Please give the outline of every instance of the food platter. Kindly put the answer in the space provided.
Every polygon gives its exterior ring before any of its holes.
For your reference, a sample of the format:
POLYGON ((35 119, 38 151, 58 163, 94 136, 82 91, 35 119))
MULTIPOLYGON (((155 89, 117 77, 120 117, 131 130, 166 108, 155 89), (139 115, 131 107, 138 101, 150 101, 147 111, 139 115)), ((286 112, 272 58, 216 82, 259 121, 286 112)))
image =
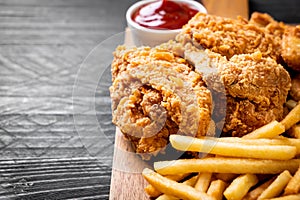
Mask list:
MULTIPOLYGON (((143 179, 142 174, 149 183, 154 184, 157 188, 161 186, 161 191, 169 191, 165 194, 172 194, 172 191, 176 193, 176 195, 180 196, 177 189, 184 185, 185 182, 180 184, 176 185, 174 181, 168 182, 168 180, 160 176, 163 175, 168 175, 183 174, 188 172, 181 169, 175 173, 171 172, 163 172, 159 166, 162 163, 154 163, 154 169, 162 175, 158 174, 150 169, 144 170, 142 169, 149 168, 153 168, 153 165, 147 163, 141 160, 141 158, 134 153, 132 149, 132 144, 127 140, 122 137, 122 134, 118 128, 116 132, 115 149, 113 167, 112 175, 111 188, 110 199, 149 199, 145 193, 144 190, 148 183, 143 179), (165 181, 165 184, 161 183, 165 181)), ((266 162, 255 161, 251 160, 243 160, 244 156, 245 155, 251 159, 257 159, 251 153, 247 153, 246 151, 244 155, 235 155, 231 153, 227 155, 220 150, 221 154, 212 153, 218 155, 215 157, 221 156, 221 158, 211 159, 212 160, 222 160, 222 156, 229 157, 240 157, 232 160, 234 162, 240 159, 245 163, 251 164, 253 162, 261 163, 266 168, 270 167, 276 171, 268 171, 265 173, 263 168, 255 169, 255 164, 253 164, 253 171, 246 171, 249 169, 243 169, 240 171, 241 177, 235 178, 234 177, 234 181, 240 181, 238 178, 242 180, 245 179, 245 181, 252 180, 252 185, 247 186, 249 189, 241 188, 247 192, 251 187, 256 185, 259 181, 258 180, 260 174, 281 174, 276 179, 276 181, 270 183, 270 186, 279 179, 281 179, 281 176, 286 178, 286 184, 288 184, 287 180, 292 179, 292 175, 287 171, 282 172, 285 167, 293 174, 295 173, 298 168, 299 164, 299 160, 296 152, 298 148, 298 141, 290 146, 289 145, 285 146, 284 141, 277 141, 282 139, 280 135, 289 129, 289 128, 300 120, 298 116, 299 115, 298 111, 300 106, 295 106, 295 110, 293 109, 291 107, 291 116, 285 114, 286 118, 279 122, 275 121, 279 126, 277 127, 277 124, 273 126, 273 123, 267 124, 265 123, 266 126, 261 126, 262 129, 256 128, 252 130, 247 133, 245 138, 256 139, 266 139, 265 141, 270 142, 275 142, 267 139, 273 139, 274 138, 276 142, 271 144, 267 147, 271 149, 277 148, 281 150, 288 146, 287 150, 286 152, 290 151, 291 155, 289 158, 284 158, 281 160, 286 160, 286 163, 279 161, 272 161, 275 160, 279 160, 281 159, 279 155, 272 158, 267 153, 262 153, 264 157, 257 157, 259 159, 266 159, 266 162), (278 127, 283 126, 282 131, 278 127), (293 124, 294 119, 298 121, 293 124), (294 110, 298 114, 294 115, 294 110), (268 133, 272 132, 271 137, 268 133), (288 150, 289 146, 292 149, 288 150), (269 162, 272 165, 268 165, 269 162), (277 172, 277 167, 279 167, 277 172), (255 174, 251 175, 248 174, 255 174)), ((125 43, 130 44, 131 42, 130 35, 130 31, 127 31, 127 35, 125 39, 125 43)), ((205 172, 214 173, 218 173, 219 168, 217 169, 211 164, 212 170, 204 171, 205 172)), ((253 149, 255 147, 250 145, 250 141, 247 141, 248 144, 244 143, 245 139, 241 144, 253 149)), ((191 145, 192 141, 186 146, 182 147, 182 151, 186 151, 191 145)), ((231 173, 235 174, 235 172, 228 168, 232 167, 226 167, 230 170, 228 172, 220 170, 220 173, 231 173)), ((188 166, 197 165, 199 169, 199 166, 203 164, 198 165, 191 162, 187 162, 183 159, 182 163, 193 163, 188 166)), ((230 163, 230 158, 226 158, 228 159, 225 163, 226 166, 231 166, 230 163)), ((227 191, 228 196, 235 195, 233 191, 227 191)), ((186 139, 184 138, 178 140, 180 144, 179 146, 184 143, 180 143, 186 139)), ((190 172, 198 172, 195 166, 190 172)), ((261 55, 259 54, 253 56, 261 59, 261 55)), ((204 152, 202 148, 199 152, 211 153, 209 151, 205 151, 204 152)), ((178 170, 180 167, 169 168, 178 170)), ((287 156, 288 153, 283 153, 282 156, 287 156)), ((167 166, 172 166, 171 162, 169 162, 167 166)), ((265 179, 260 179, 261 183, 265 181, 265 179)), ((197 162, 201 159, 197 160, 193 160, 197 163, 197 162)), ((198 146, 202 144, 201 143, 197 143, 198 146)), ((284 89, 290 86, 287 85, 284 89)), ((193 193, 194 189, 190 191, 193 193)), ((198 151, 196 150, 189 150, 192 151, 198 151)), ((137 70, 141 70, 138 67, 137 70)), ((223 142, 220 140, 220 144, 223 142)), ((279 193, 275 195, 279 196, 279 193)), ((266 194, 266 198, 269 194, 266 194)), ((194 197, 191 199, 195 199, 195 195, 194 197)), ((236 141, 241 141, 239 140, 233 140, 236 141)), ((226 188, 229 190, 230 187, 226 188)), ((280 74, 281 75, 285 76, 286 75, 280 74)), ((229 146, 229 143, 226 145, 229 146)), ((172 146, 173 144, 171 140, 172 146)), ((255 155, 257 153, 253 153, 255 155)), ((208 160, 211 158, 207 158, 208 160)), ((139 51, 140 49, 136 50, 139 51)), ((232 55, 228 56, 231 57, 232 55)))
POLYGON ((144 187, 148 184, 147 183, 141 174, 141 169, 142 161, 136 157, 124 157, 125 151, 124 153, 125 148, 130 149, 130 144, 126 141, 124 139, 121 132, 117 128, 116 132, 114 154, 111 183, 110 192, 110 200, 115 200, 136 199, 145 200, 149 199, 144 191, 144 187), (137 172, 129 172, 125 170, 128 166, 134 167, 137 169, 130 169, 137 172), (119 147, 122 146, 122 149, 119 147))

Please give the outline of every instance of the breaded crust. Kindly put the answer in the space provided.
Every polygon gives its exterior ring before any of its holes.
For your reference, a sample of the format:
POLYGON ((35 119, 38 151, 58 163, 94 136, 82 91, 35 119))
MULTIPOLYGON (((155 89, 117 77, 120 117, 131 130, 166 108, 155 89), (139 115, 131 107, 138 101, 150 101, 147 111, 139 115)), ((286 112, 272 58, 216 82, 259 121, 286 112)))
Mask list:
POLYGON ((262 28, 241 18, 237 19, 233 19, 200 13, 198 13, 184 26, 182 31, 176 38, 177 41, 184 44, 188 42, 192 43, 196 47, 202 46, 204 48, 220 54, 227 57, 228 59, 235 55, 253 53, 257 51, 260 51, 264 57, 270 57, 278 61, 280 57, 280 48, 281 50, 280 42, 262 28))
MULTIPOLYGON (((283 66, 279 64, 272 58, 266 58, 262 56, 261 52, 257 52, 250 54, 245 54, 235 55, 228 60, 224 57, 207 49, 205 50, 196 48, 190 43, 181 46, 182 50, 176 52, 182 52, 186 59, 195 66, 195 72, 201 74, 207 86, 211 91, 213 98, 213 103, 214 107, 212 117, 218 125, 218 120, 225 122, 223 127, 221 127, 224 136, 242 136, 274 120, 281 120, 283 117, 283 106, 286 100, 291 84, 291 79, 288 73, 283 66)), ((180 46, 171 44, 169 49, 172 50, 172 46, 180 46)))
POLYGON ((300 25, 296 26, 291 26, 286 28, 282 38, 282 56, 283 60, 287 63, 288 66, 295 70, 300 71, 300 25))
POLYGON ((144 158, 148 159, 145 153, 151 153, 155 154, 161 151, 168 143, 168 138, 170 134, 182 134, 198 136, 206 135, 209 126, 211 114, 211 96, 210 92, 206 87, 201 75, 192 71, 190 66, 185 59, 179 57, 164 49, 143 47, 128 49, 124 47, 119 47, 115 53, 115 58, 112 64, 113 84, 110 88, 112 101, 113 121, 127 138, 133 142, 136 152, 141 153, 144 158))

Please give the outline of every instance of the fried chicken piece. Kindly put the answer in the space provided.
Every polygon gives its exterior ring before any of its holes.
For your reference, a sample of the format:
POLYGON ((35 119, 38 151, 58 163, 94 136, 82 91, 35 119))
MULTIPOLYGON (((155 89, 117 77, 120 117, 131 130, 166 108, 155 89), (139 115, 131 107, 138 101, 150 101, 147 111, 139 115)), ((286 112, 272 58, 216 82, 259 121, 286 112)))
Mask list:
POLYGON ((268 14, 267 13, 253 12, 251 15, 249 22, 249 23, 265 29, 265 31, 272 35, 279 43, 281 43, 281 39, 287 25, 282 22, 279 22, 277 21, 268 14))
POLYGON ((286 28, 282 38, 282 52, 281 54, 283 59, 287 64, 290 67, 295 70, 300 71, 300 25, 296 26, 290 26, 286 28))
POLYGON ((253 12, 251 15, 249 22, 250 23, 251 23, 260 27, 265 27, 271 23, 277 22, 267 13, 253 12))
POLYGON ((264 57, 270 57, 278 61, 280 58, 280 48, 281 50, 280 42, 276 39, 264 29, 252 23, 250 23, 245 19, 240 18, 238 19, 233 19, 210 15, 202 13, 198 13, 184 26, 180 34, 177 35, 176 40, 184 45, 188 42, 199 48, 200 46, 227 57, 229 59, 233 56, 239 54, 244 54, 253 53, 257 51, 260 51, 264 57))
POLYGON ((194 65, 196 72, 202 75, 207 86, 211 91, 213 98, 213 103, 214 107, 212 116, 216 123, 219 122, 215 120, 222 120, 220 117, 224 116, 223 135, 230 136, 242 136, 274 120, 281 120, 283 117, 283 106, 286 100, 291 84, 291 80, 287 71, 273 59, 263 57, 259 51, 252 54, 242 54, 233 56, 228 60, 224 57, 207 49, 205 50, 196 48, 191 43, 184 44, 179 52, 179 46, 174 44, 170 45, 169 49, 174 52, 183 56, 194 65), (176 49, 172 49, 172 46, 176 46, 176 49))
POLYGON ((249 23, 251 23, 261 27, 265 29, 265 31, 269 33, 274 36, 274 37, 281 45, 281 56, 283 60, 287 65, 289 67, 295 70, 300 71, 300 26, 295 26, 284 24, 283 22, 279 22, 275 20, 269 15, 265 13, 254 12, 251 16, 249 23))
POLYGON ((300 101, 300 74, 298 74, 292 78, 292 84, 290 92, 290 96, 291 96, 293 100, 298 101, 300 101))
POLYGON ((226 122, 223 131, 225 134, 229 134, 233 136, 242 136, 274 120, 282 120, 284 116, 283 106, 286 100, 291 84, 291 80, 287 71, 273 59, 269 58, 262 58, 259 52, 249 55, 239 55, 233 56, 230 60, 231 64, 230 68, 222 69, 221 76, 224 82, 227 92, 227 109, 226 122))
POLYGON ((128 140, 132 141, 135 150, 145 159, 149 159, 149 155, 154 155, 162 151, 168 143, 168 138, 170 134, 181 134, 198 136, 206 135, 210 123, 211 109, 211 96, 210 92, 206 87, 201 75, 192 71, 192 66, 185 60, 162 48, 152 48, 144 47, 128 49, 122 45, 114 53, 115 58, 112 64, 113 84, 110 88, 112 101, 113 123, 117 125, 128 140))

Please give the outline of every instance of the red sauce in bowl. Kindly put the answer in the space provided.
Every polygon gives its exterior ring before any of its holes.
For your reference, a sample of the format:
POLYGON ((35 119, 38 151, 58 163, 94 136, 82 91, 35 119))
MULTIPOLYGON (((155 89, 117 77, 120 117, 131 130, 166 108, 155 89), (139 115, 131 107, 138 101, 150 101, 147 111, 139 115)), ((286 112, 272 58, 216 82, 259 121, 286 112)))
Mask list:
POLYGON ((171 1, 165 0, 159 0, 161 1, 152 2, 143 6, 135 11, 131 19, 142 26, 147 28, 158 29, 179 29, 191 19, 198 11, 196 9, 185 3, 171 1))

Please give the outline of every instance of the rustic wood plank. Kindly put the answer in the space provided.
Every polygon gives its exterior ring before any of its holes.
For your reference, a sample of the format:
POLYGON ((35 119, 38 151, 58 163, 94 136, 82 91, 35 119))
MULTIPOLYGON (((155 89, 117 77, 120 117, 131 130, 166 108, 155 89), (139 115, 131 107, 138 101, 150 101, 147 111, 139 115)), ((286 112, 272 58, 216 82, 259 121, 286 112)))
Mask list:
POLYGON ((125 140, 121 133, 119 129, 116 129, 115 145, 114 150, 114 156, 112 172, 110 192, 110 200, 121 200, 134 199, 145 200, 149 199, 145 193, 143 188, 148 184, 143 178, 141 174, 142 170, 146 167, 152 167, 148 165, 148 164, 141 160, 141 158, 133 153, 132 152, 131 147, 129 142, 125 140))
POLYGON ((107 198, 109 187, 106 183, 110 181, 110 167, 107 165, 103 165, 103 159, 87 158, 46 159, 32 159, 0 160, 0 199, 7 199, 11 198, 24 199, 49 199, 72 198, 76 197, 78 198, 107 198))
MULTIPOLYGON (((108 199, 115 128, 111 124, 110 102, 108 88, 110 84, 110 76, 103 79, 104 83, 100 83, 95 93, 96 97, 94 101, 96 109, 93 116, 89 114, 91 108, 85 108, 93 99, 89 97, 79 94, 73 100, 73 89, 79 68, 84 59, 95 46, 112 35, 123 31, 126 25, 124 16, 127 8, 135 1, 101 0, 23 0, 0 0, 0 146, 0 199, 108 199), (99 128, 95 128, 95 121, 103 132, 99 135, 99 128)), ((89 90, 92 84, 86 76, 86 81, 82 82, 81 89, 89 90)), ((110 48, 108 43, 105 48, 110 48)))

